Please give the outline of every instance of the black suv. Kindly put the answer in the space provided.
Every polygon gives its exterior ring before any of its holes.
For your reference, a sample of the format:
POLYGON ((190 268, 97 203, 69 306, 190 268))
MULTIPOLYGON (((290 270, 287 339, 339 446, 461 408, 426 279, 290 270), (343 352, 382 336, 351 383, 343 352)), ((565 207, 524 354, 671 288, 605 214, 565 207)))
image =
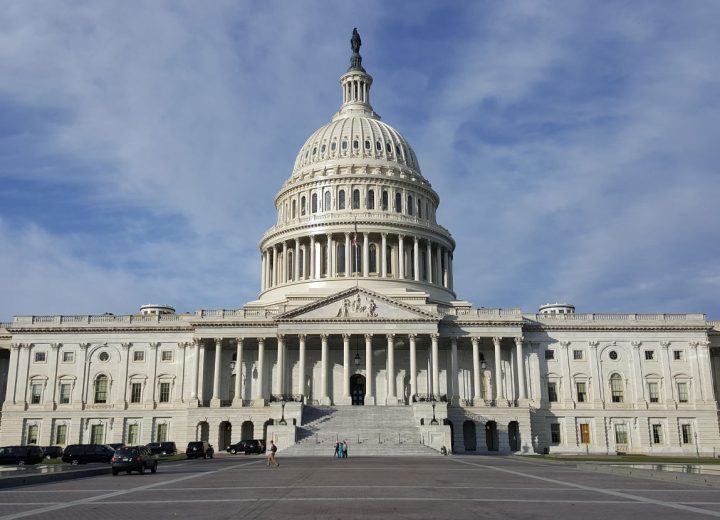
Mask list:
POLYGON ((68 462, 74 465, 95 462, 109 463, 115 451, 109 446, 102 444, 73 444, 66 447, 61 458, 63 462, 68 462))
POLYGON ((0 464, 15 464, 20 466, 27 464, 29 465, 38 463, 42 461, 44 457, 43 449, 38 446, 32 445, 28 445, 24 446, 12 446, 0 447, 0 464))
POLYGON ((42 447, 45 458, 49 459, 52 458, 58 458, 62 457, 63 453, 63 448, 59 446, 45 446, 42 447))
POLYGON ((152 442, 147 444, 146 447, 150 450, 152 454, 167 455, 172 455, 177 453, 177 448, 175 442, 167 441, 169 442, 152 442))
POLYGON ((234 444, 230 445, 227 450, 230 454, 243 453, 246 455, 251 454, 259 454, 265 452, 265 445, 263 440, 255 439, 253 440, 242 440, 234 444))
POLYGON ((128 475, 133 471, 137 471, 143 475, 148 468, 153 474, 157 472, 158 461, 157 456, 151 453, 150 449, 145 446, 124 446, 116 450, 111 460, 112 474, 116 477, 120 471, 125 471, 128 475))
POLYGON ((209 458, 213 458, 214 454, 214 450, 212 446, 208 442, 204 441, 192 441, 194 442, 189 442, 186 451, 186 455, 188 459, 201 457, 206 459, 209 458))

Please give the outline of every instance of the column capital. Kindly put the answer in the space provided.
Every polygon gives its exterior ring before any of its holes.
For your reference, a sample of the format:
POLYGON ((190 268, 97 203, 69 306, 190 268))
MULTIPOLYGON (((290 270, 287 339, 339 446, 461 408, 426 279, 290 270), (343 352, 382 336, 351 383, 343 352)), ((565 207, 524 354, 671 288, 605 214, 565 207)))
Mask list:
POLYGON ((591 341, 588 341, 588 345, 593 349, 597 349, 599 346, 600 342, 595 340, 591 341))
POLYGON ((321 335, 320 333, 321 340, 326 341, 328 340, 329 336, 330 335, 326 333, 322 333, 321 335))
POLYGON ((559 342, 560 346, 564 348, 568 348, 571 344, 571 342, 569 341, 564 340, 559 342))
POLYGON ((410 333, 409 335, 408 333, 408 338, 412 341, 413 341, 417 338, 418 334, 414 333, 410 333))
POLYGON ((216 346, 220 347, 223 339, 224 338, 215 338, 215 342, 216 346))
POLYGON ((237 345, 242 346, 245 338, 243 337, 236 337, 235 340, 237 345))
POLYGON ((413 238, 415 244, 418 244, 420 240, 420 238, 416 235, 414 235, 413 238))
POLYGON ((388 234, 387 232, 382 232, 381 235, 383 238, 387 238, 388 234))
POLYGON ((342 337, 344 341, 349 341, 351 337, 351 334, 345 333, 344 334, 343 332, 342 337))
POLYGON ((405 237, 405 235, 401 233, 398 233, 397 235, 400 240, 403 240, 405 237))
POLYGON ((183 349, 187 349, 191 344, 190 342, 178 342, 178 347, 183 349))
POLYGON ((265 339, 264 337, 258 337, 257 340, 259 345, 263 345, 264 347, 265 339))
POLYGON ((668 348, 671 344, 671 342, 669 341, 660 341, 659 343, 661 347, 666 348, 668 348))
POLYGON ((345 232, 344 233, 344 234, 347 240, 348 239, 350 238, 350 233, 351 232, 347 231, 345 232))
POLYGON ((280 342, 284 342, 285 338, 285 334, 277 334, 277 340, 280 342))
POLYGON ((151 342, 148 344, 151 349, 156 349, 162 344, 159 342, 151 342))
POLYGON ((373 336, 373 334, 371 333, 365 333, 364 336, 366 340, 372 340, 373 336))
POLYGON ((431 339, 436 342, 439 340, 440 335, 437 333, 433 333, 431 334, 430 335, 431 339))
POLYGON ((498 336, 492 338, 492 339, 494 346, 499 348, 502 338, 503 337, 496 337, 498 336))
POLYGON ((22 345, 21 343, 11 343, 11 349, 14 350, 21 350, 19 349, 23 346, 22 345))
POLYGON ((58 350, 62 345, 62 343, 57 342, 55 343, 51 343, 50 345, 53 350, 58 350))
POLYGON ((389 340, 393 340, 395 336, 395 334, 389 333, 387 334, 386 335, 387 339, 389 340))
POLYGON ((364 237, 366 238, 368 237, 370 233, 368 231, 364 231, 362 232, 364 237))
POLYGON ((90 343, 79 343, 78 345, 81 350, 86 350, 90 347, 90 343))
POLYGON ((631 341, 631 345, 634 349, 638 349, 642 344, 642 342, 640 341, 631 341))
POLYGON ((298 334, 297 337, 298 337, 300 341, 305 341, 307 336, 306 334, 298 334))
POLYGON ((473 346, 477 346, 479 344, 480 338, 476 336, 471 336, 471 339, 470 337, 473 346))
POLYGON ((132 346, 132 343, 130 342, 124 342, 120 344, 122 349, 127 350, 132 346))
POLYGON ((691 341, 687 343, 689 344, 688 345, 694 349, 697 349, 698 345, 699 347, 699 342, 697 341, 691 341))
POLYGON ((193 343, 195 348, 199 348, 204 346, 203 339, 201 338, 193 338, 193 343))
POLYGON ((524 338, 521 336, 517 337, 514 337, 514 340, 516 344, 517 345, 523 346, 522 345, 524 338))

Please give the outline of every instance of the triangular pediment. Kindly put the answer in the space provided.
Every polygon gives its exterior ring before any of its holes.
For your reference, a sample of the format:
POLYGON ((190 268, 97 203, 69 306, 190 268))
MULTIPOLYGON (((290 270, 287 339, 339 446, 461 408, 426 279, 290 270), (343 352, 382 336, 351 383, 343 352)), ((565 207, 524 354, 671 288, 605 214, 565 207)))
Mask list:
POLYGON ((441 318, 438 315, 393 299, 365 288, 355 287, 340 292, 307 305, 286 312, 275 317, 275 321, 375 321, 435 321, 441 318))

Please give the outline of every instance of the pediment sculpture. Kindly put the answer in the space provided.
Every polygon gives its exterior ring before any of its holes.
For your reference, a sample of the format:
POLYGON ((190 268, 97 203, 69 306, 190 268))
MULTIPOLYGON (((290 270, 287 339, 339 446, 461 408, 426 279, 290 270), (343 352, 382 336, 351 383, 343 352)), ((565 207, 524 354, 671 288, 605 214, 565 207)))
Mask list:
POLYGON ((342 318, 375 317, 377 317, 377 305, 372 298, 365 296, 364 300, 358 292, 353 298, 344 298, 335 317, 342 318))

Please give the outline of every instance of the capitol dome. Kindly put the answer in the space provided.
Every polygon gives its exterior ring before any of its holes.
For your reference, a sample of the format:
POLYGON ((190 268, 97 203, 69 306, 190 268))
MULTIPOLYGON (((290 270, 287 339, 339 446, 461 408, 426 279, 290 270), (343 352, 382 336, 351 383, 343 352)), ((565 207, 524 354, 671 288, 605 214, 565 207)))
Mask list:
POLYGON ((374 80, 363 68, 358 44, 353 50, 350 67, 340 78, 342 105, 330 122, 313 133, 299 150, 291 174, 275 198, 277 221, 264 235, 260 244, 263 263, 260 299, 266 302, 283 302, 290 294, 312 292, 328 294, 361 284, 369 289, 388 294, 411 291, 425 293, 435 301, 452 301, 455 297, 452 286, 452 255, 455 245, 450 233, 435 221, 440 198, 421 173, 416 154, 405 138, 391 126, 381 120, 370 104, 370 89, 374 80))

